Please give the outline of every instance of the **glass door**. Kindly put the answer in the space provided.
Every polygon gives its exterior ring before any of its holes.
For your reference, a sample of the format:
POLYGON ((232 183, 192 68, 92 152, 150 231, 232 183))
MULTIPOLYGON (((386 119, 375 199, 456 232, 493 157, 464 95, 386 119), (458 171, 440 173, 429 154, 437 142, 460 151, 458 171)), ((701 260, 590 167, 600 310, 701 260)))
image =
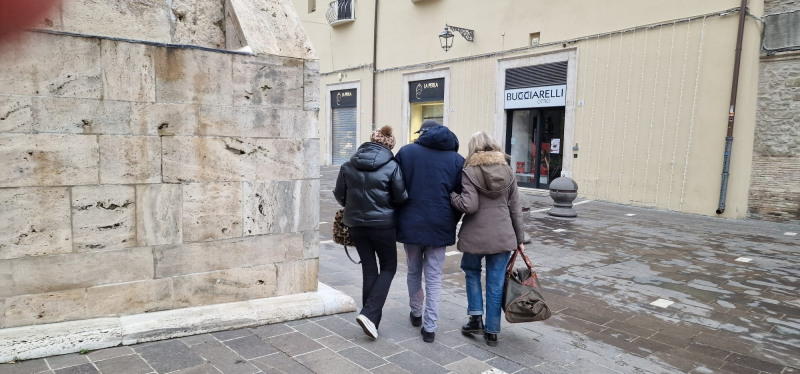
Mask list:
POLYGON ((563 137, 565 108, 554 108, 552 109, 532 109, 514 110, 508 112, 508 124, 506 144, 506 148, 511 157, 511 166, 515 171, 518 185, 525 187, 547 189, 552 181, 560 176, 562 168, 562 157, 561 144, 563 137))

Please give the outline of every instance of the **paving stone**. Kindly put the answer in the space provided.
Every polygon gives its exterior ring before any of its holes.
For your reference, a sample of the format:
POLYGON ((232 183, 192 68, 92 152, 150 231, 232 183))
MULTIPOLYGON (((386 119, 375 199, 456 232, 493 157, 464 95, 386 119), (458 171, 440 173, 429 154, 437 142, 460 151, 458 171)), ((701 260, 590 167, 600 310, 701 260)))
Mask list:
POLYGON ((212 333, 210 334, 219 341, 224 341, 233 339, 240 338, 253 335, 248 329, 239 329, 237 330, 231 330, 212 333))
POLYGON ((513 374, 555 374, 570 373, 574 373, 574 372, 564 367, 558 366, 547 362, 532 368, 527 368, 513 374))
POLYGON ((259 372, 259 369, 254 366, 232 351, 228 349, 221 342, 207 342, 190 347, 191 349, 224 374, 253 374, 259 372))
POLYGON ((492 359, 485 362, 495 368, 502 370, 508 373, 514 373, 524 368, 524 367, 510 360, 500 357, 496 357, 492 359))
POLYGON ((167 341, 159 342, 134 348, 148 364, 160 374, 193 367, 195 366, 202 365, 205 361, 188 347, 179 340, 169 340, 167 341))
POLYGON ((633 335, 646 338, 653 335, 658 331, 650 329, 637 326, 615 320, 613 320, 608 323, 605 326, 633 335))
POLYGON ((576 373, 608 374, 617 374, 621 372, 597 364, 597 363, 586 360, 579 360, 575 362, 566 366, 565 368, 570 371, 576 373))
POLYGON ((273 354, 250 361, 254 365, 266 373, 304 374, 310 374, 314 373, 296 361, 292 359, 283 353, 279 352, 274 354, 273 354))
POLYGON ((49 370, 48 366, 44 359, 36 359, 34 360, 17 361, 13 364, 7 363, 0 364, 0 374, 31 374, 43 372, 49 370))
POLYGON ((100 373, 93 364, 89 363, 80 365, 68 367, 66 368, 55 370, 54 371, 55 374, 98 374, 100 373))
POLYGON ((308 324, 298 325, 292 327, 297 331, 312 339, 316 340, 328 336, 333 335, 332 332, 316 324, 312 323, 306 323, 308 324))
POLYGON ((746 354, 754 348, 753 344, 722 338, 718 336, 700 333, 694 339, 694 341, 712 346, 721 349, 742 354, 746 354))
POLYGON ((567 308, 567 309, 560 311, 560 313, 579 319, 589 322, 591 322, 599 325, 603 325, 613 320, 614 319, 593 314, 582 310, 567 308))
POLYGON ((495 355, 487 351, 475 346, 471 344, 466 344, 453 348, 456 350, 468 356, 472 357, 481 361, 485 361, 494 357, 495 355))
POLYGON ((689 372, 696 370, 703 372, 713 371, 725 364, 725 361, 716 359, 686 351, 677 349, 673 349, 668 351, 654 353, 651 357, 651 359, 657 360, 673 366, 679 369, 683 372, 689 372))
POLYGON ((414 352, 440 365, 447 365, 465 358, 467 356, 440 343, 435 342, 431 343, 426 343, 420 339, 421 340, 410 340, 399 345, 414 352))
MULTIPOLYGON (((730 363, 727 363, 720 368, 719 371, 724 373, 741 374, 757 374, 761 373, 760 371, 755 369, 730 363)), ((779 372, 773 372, 776 373, 781 373, 779 372)))
POLYGON ((337 352, 338 354, 346 358, 364 368, 368 369, 372 369, 387 363, 387 361, 368 351, 360 347, 354 347, 337 352))
POLYGON ((448 373, 449 370, 411 351, 406 351, 387 358, 387 360, 393 363, 411 373, 418 374, 440 374, 448 373))
POLYGON ((354 346, 350 341, 346 340, 341 337, 337 335, 332 335, 324 338, 318 339, 317 338, 317 342, 322 344, 332 351, 337 352, 354 346))
POLYGON ((250 334, 249 336, 241 338, 226 341, 223 343, 245 359, 251 359, 271 354, 277 352, 277 349, 259 338, 259 337, 250 334))
POLYGON ((221 372, 211 364, 203 364, 186 369, 178 371, 177 373, 184 374, 220 374, 221 372))
POLYGON ((274 337, 266 341, 279 350, 285 353, 291 357, 317 350, 324 348, 322 345, 299 333, 295 332, 290 334, 274 337))
POLYGON ((347 374, 370 373, 354 364, 343 357, 325 348, 310 354, 301 355, 295 358, 296 361, 312 371, 318 373, 343 374, 347 374))
POLYGON ((201 344, 207 342, 212 342, 217 340, 209 334, 202 334, 200 335, 196 335, 180 338, 183 343, 190 347, 194 345, 201 344))
POLYGON ((447 365, 446 368, 457 374, 480 374, 487 370, 491 370, 493 367, 485 363, 477 360, 471 357, 466 358, 451 364, 447 365))
POLYGON ((660 332, 648 338, 651 340, 679 348, 685 348, 689 346, 692 342, 691 338, 687 339, 674 336, 667 333, 660 332))
POLYGON ((62 369, 67 367, 81 365, 89 362, 89 359, 86 355, 72 354, 50 357, 46 359, 49 366, 52 370, 62 369))
POLYGON ((743 366, 755 369, 766 372, 780 372, 784 369, 784 365, 780 365, 770 362, 765 361, 755 358, 734 353, 729 356, 726 360, 734 364, 743 366))
POLYGON ((672 346, 665 344, 652 340, 644 338, 637 338, 634 343, 637 344, 644 353, 637 355, 643 357, 653 353, 661 351, 666 351, 673 348, 672 346))
POLYGON ((408 374, 409 372, 405 370, 394 364, 389 363, 376 368, 370 371, 374 374, 408 374))
POLYGON ((250 329, 252 333, 264 339, 270 338, 279 335, 287 334, 295 332, 295 330, 288 326, 279 322, 278 324, 264 325, 256 328, 250 329))
POLYGON ((355 339, 351 341, 361 347, 381 357, 387 357, 406 350, 404 347, 386 340, 382 338, 374 339, 364 336, 355 339))
POLYGON ((87 356, 91 361, 95 362, 112 358, 134 354, 135 354, 132 348, 128 347, 114 347, 112 348, 108 348, 91 352, 87 356))
POLYGON ((694 343, 687 347, 686 350, 704 355, 710 357, 717 359, 724 360, 731 355, 731 352, 716 348, 715 347, 700 343, 694 343))
POLYGON ((142 358, 137 355, 127 355, 96 362, 95 361, 95 366, 99 369, 101 373, 128 374, 142 374, 151 373, 153 370, 142 358))
POLYGON ((337 318, 331 318, 316 322, 323 327, 331 331, 348 340, 349 340, 364 336, 363 330, 358 326, 352 323, 348 322, 341 318, 335 317, 337 318))

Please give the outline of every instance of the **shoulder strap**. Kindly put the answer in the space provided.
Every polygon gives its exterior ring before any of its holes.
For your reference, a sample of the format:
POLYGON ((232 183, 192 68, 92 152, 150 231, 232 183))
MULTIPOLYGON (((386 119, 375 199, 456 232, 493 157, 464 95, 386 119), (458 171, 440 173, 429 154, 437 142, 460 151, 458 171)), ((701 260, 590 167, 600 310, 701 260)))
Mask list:
POLYGON ((350 261, 357 265, 362 263, 361 262, 361 261, 356 262, 350 255, 348 250, 347 246, 344 246, 346 253, 347 257, 351 260, 350 261))

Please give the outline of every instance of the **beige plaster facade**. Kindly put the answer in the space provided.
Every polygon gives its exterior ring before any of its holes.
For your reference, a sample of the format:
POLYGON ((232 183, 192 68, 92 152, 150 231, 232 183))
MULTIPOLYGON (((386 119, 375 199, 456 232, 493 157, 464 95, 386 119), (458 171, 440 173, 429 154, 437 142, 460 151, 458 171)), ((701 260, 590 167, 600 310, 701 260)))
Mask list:
MULTIPOLYGON (((697 214, 715 215, 719 197, 738 18, 738 0, 691 1, 555 2, 539 1, 402 1, 379 1, 377 48, 375 121, 379 126, 392 125, 402 137, 397 149, 407 142, 409 121, 407 80, 414 76, 447 76, 444 121, 464 143, 476 130, 488 131, 504 144, 507 130, 507 112, 503 106, 505 69, 557 61, 568 61, 563 172, 578 182, 580 197, 697 214), (438 37, 446 23, 475 30, 474 42, 468 42, 456 33, 452 49, 444 53, 438 37), (531 38, 538 33, 538 45, 531 45, 531 38)), ((373 84, 372 53, 375 1, 355 0, 355 21, 331 27, 324 18, 328 2, 317 2, 316 11, 308 13, 308 0, 294 1, 320 59, 321 89, 348 82, 359 84, 359 143, 367 140, 371 130, 373 84)), ((761 22, 748 16, 745 28, 730 182, 724 218, 745 218, 748 210, 758 87, 761 22)), ((330 131, 321 131, 320 163, 331 164, 330 131)), ((330 101, 323 96, 320 102, 320 124, 330 116, 330 101)), ((750 1, 749 12, 757 17, 763 14, 763 0, 750 1)))

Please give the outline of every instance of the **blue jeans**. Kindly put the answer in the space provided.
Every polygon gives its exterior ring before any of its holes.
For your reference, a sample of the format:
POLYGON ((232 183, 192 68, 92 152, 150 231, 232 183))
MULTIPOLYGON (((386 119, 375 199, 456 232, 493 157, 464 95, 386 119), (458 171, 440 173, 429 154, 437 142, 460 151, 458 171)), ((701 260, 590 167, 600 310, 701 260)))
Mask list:
POLYGON ((464 253, 461 262, 461 268, 465 273, 468 304, 468 315, 484 315, 484 310, 481 280, 481 261, 485 256, 486 262, 486 306, 485 329, 487 333, 499 333, 501 329, 501 307, 506 267, 512 252, 502 252, 497 254, 485 255, 464 253))

